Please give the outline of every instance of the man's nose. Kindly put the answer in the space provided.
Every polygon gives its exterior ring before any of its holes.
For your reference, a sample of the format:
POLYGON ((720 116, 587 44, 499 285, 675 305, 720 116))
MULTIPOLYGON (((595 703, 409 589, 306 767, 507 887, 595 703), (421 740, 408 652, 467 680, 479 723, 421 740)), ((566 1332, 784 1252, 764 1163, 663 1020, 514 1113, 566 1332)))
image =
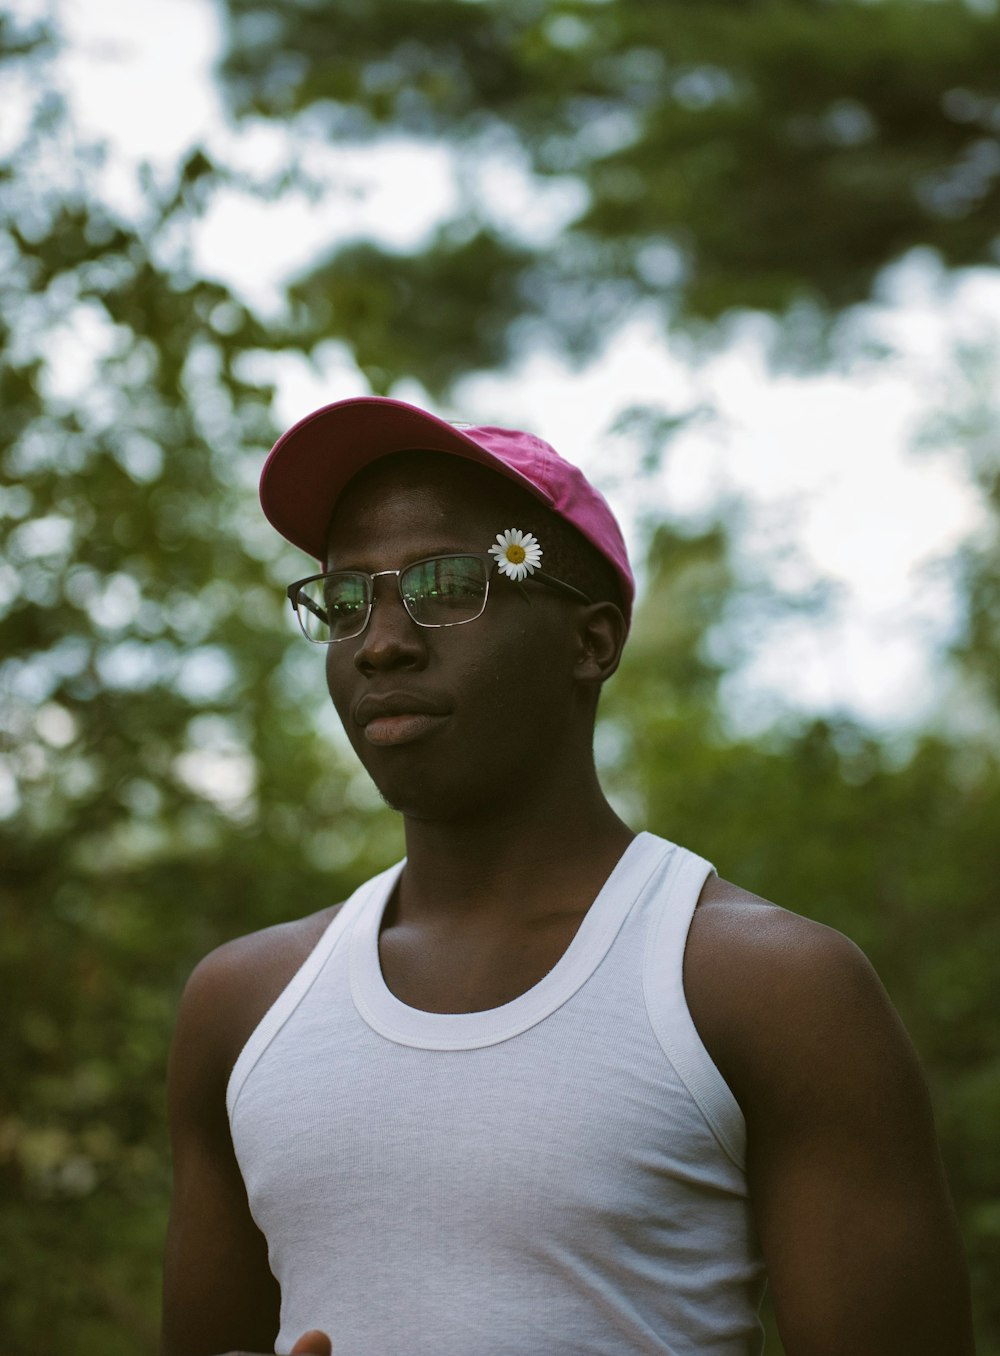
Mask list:
POLYGON ((427 660, 425 629, 416 624, 405 609, 398 585, 398 577, 386 575, 373 579, 374 600, 370 619, 355 653, 354 664, 363 673, 389 668, 422 668, 427 660))

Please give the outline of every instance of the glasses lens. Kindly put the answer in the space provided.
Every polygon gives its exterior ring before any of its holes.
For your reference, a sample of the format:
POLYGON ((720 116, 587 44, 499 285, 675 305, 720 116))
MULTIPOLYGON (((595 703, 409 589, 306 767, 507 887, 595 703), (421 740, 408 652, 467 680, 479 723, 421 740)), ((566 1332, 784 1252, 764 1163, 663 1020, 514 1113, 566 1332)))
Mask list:
POLYGON ((296 600, 298 615, 303 629, 308 638, 319 643, 348 639, 360 633, 366 625, 370 606, 370 582, 364 574, 336 573, 308 582, 300 588, 296 600))
POLYGON ((423 626, 449 626, 473 620, 481 615, 485 606, 488 576, 485 562, 477 557, 453 556, 420 561, 404 570, 400 577, 400 586, 405 606, 413 620, 423 626))

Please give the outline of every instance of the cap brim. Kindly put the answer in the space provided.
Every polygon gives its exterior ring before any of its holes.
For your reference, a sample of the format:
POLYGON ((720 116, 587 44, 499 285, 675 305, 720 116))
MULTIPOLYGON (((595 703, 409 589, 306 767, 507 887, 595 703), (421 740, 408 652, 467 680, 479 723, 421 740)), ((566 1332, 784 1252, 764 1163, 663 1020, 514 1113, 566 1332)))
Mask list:
POLYGON ((270 523, 287 539, 321 563, 325 558, 327 533, 333 509, 347 483, 371 462, 394 452, 416 449, 449 453, 488 466, 540 497, 537 487, 454 426, 405 402, 379 397, 359 397, 336 402, 315 411, 290 428, 273 447, 262 471, 259 494, 262 508, 270 523))

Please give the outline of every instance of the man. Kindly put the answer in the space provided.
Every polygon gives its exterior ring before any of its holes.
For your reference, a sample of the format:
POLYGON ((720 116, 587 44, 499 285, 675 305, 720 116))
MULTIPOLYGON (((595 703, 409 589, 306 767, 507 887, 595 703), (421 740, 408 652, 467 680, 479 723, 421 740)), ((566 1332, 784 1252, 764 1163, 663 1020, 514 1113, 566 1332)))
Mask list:
POLYGON ((361 1356, 617 1356, 630 1352, 741 1356, 761 1349, 756 1311, 768 1275, 787 1356, 964 1356, 972 1350, 967 1279, 923 1080, 908 1040, 869 964, 844 937, 724 882, 694 853, 623 824, 605 800, 595 772, 591 741, 599 689, 616 669, 629 625, 634 582, 612 512, 579 471, 530 434, 451 426, 399 401, 360 398, 327 406, 296 425, 276 445, 262 475, 261 500, 271 523, 320 562, 320 571, 288 589, 304 632, 325 653, 328 690, 353 746, 381 793, 404 816, 407 858, 340 905, 220 947, 195 970, 182 1002, 169 1079, 176 1180, 165 1273, 163 1356, 276 1351, 361 1356))

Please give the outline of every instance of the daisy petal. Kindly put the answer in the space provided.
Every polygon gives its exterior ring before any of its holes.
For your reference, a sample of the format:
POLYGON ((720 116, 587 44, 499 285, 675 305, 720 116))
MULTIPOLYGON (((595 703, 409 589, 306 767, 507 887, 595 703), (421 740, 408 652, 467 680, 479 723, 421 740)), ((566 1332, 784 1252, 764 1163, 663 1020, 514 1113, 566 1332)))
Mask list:
POLYGON ((518 582, 533 573, 540 564, 543 552, 535 536, 530 532, 525 532, 516 528, 510 528, 496 535, 496 543, 488 548, 488 552, 495 560, 499 572, 518 582))

